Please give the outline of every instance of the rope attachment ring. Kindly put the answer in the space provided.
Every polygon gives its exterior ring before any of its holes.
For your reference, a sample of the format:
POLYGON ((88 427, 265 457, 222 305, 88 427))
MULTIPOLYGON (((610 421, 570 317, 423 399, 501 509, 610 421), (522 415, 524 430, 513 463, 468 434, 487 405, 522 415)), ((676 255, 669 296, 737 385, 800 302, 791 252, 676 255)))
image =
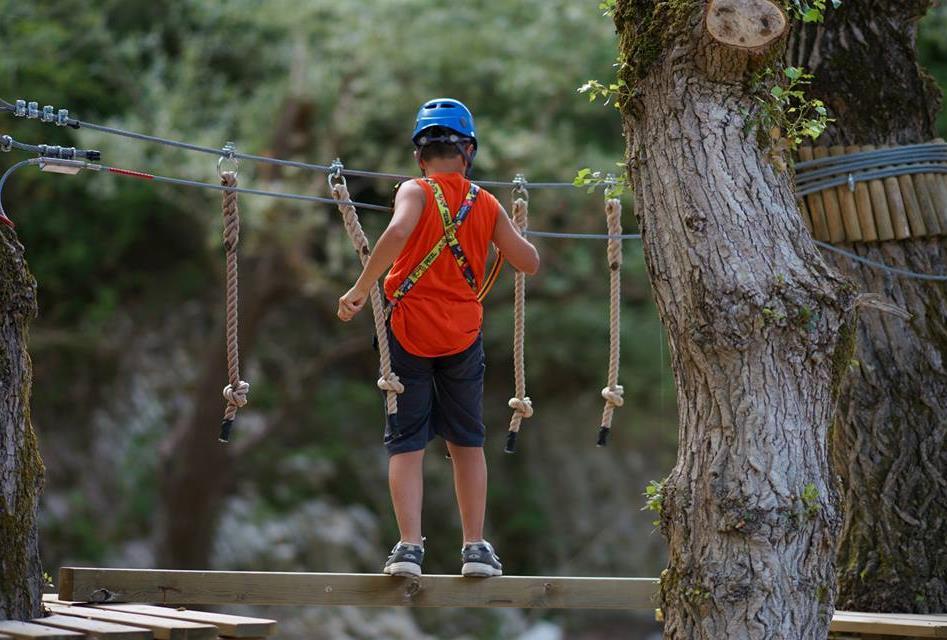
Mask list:
POLYGON ((232 173, 234 178, 234 184, 224 186, 236 186, 236 178, 238 174, 239 164, 239 160, 236 156, 236 147, 234 142, 228 141, 222 149, 222 153, 217 162, 217 170, 218 176, 223 183, 225 173, 232 173), (232 163, 232 168, 224 170, 223 165, 224 161, 232 163))
MULTIPOLYGON (((228 383, 223 390, 222 394, 227 403, 220 429, 219 441, 223 443, 229 442, 237 410, 247 405, 250 384, 240 378, 238 333, 239 328, 238 263, 238 252, 240 224, 237 193, 230 190, 224 191, 222 209, 224 220, 223 241, 226 254, 226 327, 225 331, 227 355, 228 383)), ((220 171, 221 185, 231 189, 237 186, 237 171, 220 171)), ((219 172, 224 158, 223 155, 218 163, 219 172)))

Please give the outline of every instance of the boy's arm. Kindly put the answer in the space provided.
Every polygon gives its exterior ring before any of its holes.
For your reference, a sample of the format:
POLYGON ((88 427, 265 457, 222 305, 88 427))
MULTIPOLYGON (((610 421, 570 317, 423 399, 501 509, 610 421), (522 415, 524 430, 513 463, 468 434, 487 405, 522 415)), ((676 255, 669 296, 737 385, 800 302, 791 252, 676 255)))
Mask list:
POLYGON ((498 204, 499 208, 493 236, 493 242, 513 268, 529 275, 535 274, 538 270, 540 263, 539 255, 535 247, 520 234, 513 224, 502 205, 498 204))
POLYGON ((371 288, 393 263, 403 249, 419 220, 425 204, 425 193, 423 188, 414 181, 403 183, 396 196, 393 217, 387 228, 379 239, 360 276, 352 288, 339 299, 338 317, 344 321, 349 321, 363 308, 369 296, 371 288))

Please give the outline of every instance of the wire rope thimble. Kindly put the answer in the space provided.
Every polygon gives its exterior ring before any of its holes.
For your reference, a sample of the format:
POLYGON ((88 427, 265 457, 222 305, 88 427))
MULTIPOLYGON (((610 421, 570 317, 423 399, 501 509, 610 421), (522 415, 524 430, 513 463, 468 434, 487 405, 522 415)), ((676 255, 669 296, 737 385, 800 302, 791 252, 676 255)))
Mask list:
POLYGON ((529 194, 527 188, 528 183, 523 173, 517 173, 513 179, 512 198, 521 198, 528 202, 529 198, 529 194))
POLYGON ((232 163, 232 168, 228 172, 232 173, 235 178, 237 176, 239 167, 239 161, 236 155, 236 147, 234 142, 228 141, 223 148, 217 163, 217 169, 218 177, 222 180, 225 172, 222 164, 226 161, 232 163))
POLYGON ((345 176, 343 175, 344 165, 338 156, 330 165, 330 170, 327 176, 328 184, 330 188, 330 191, 334 191, 337 187, 347 187, 345 176))

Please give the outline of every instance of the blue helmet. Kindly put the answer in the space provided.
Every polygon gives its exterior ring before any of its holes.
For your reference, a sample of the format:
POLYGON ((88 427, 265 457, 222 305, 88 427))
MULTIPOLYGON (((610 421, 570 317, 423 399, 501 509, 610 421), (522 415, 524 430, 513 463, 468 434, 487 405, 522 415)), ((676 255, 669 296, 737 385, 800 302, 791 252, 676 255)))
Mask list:
MULTIPOLYGON (((420 138, 423 131, 436 127, 444 127, 473 142, 476 149, 477 143, 473 116, 468 108, 458 100, 447 98, 440 98, 427 101, 421 107, 418 112, 412 140, 415 144, 424 143, 420 138)), ((439 138, 431 141, 446 141, 439 138)))

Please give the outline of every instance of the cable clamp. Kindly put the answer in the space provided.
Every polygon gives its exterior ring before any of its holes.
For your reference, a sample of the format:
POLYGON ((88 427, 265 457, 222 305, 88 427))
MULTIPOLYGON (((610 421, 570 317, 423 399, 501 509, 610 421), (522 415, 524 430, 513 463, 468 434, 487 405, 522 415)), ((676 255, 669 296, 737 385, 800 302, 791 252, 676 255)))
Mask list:
POLYGON ((54 107, 51 105, 45 105, 43 109, 41 116, 41 121, 47 123, 52 123, 56 121, 56 117, 54 107))
POLYGON ((39 107, 37 101, 30 101, 27 105, 27 110, 26 117, 29 119, 35 119, 39 118, 39 107))
POLYGON ((39 159, 39 166, 41 171, 55 173, 70 175, 77 175, 82 169, 98 170, 101 168, 97 165, 93 165, 81 160, 75 160, 43 157, 39 159))
POLYGON ((4 136, 0 136, 0 151, 5 152, 10 152, 12 149, 13 140, 11 136, 7 135, 2 135, 4 136))
POLYGON ((234 142, 228 141, 223 147, 221 155, 218 160, 217 169, 218 177, 222 179, 224 171, 223 166, 224 161, 227 161, 233 164, 232 172, 236 178, 239 166, 239 161, 236 156, 236 147, 234 142))
POLYGON ((855 179, 853 174, 849 172, 847 179, 847 184, 850 191, 850 192, 854 192, 855 190, 855 179))
POLYGON ((513 185, 512 194, 514 198, 522 198, 528 202, 529 198, 527 187, 528 183, 523 173, 517 173, 512 181, 513 185))
POLYGON ((17 99, 15 107, 15 116, 20 117, 26 117, 27 113, 27 108, 26 101, 21 99, 17 99))
POLYGON ((55 121, 56 125, 61 127, 69 125, 69 111, 66 109, 59 109, 55 121))
POLYGON ((336 158, 330 165, 330 170, 327 176, 328 183, 331 191, 338 186, 347 187, 346 177, 343 174, 344 166, 340 158, 336 158))

